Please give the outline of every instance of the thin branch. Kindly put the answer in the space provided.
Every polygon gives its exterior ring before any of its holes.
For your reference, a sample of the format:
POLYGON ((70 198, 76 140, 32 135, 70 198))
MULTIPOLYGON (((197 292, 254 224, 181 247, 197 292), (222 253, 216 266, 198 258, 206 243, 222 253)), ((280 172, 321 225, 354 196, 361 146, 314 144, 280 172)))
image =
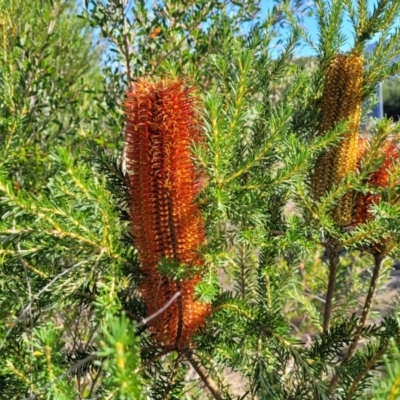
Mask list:
POLYGON ((14 323, 9 329, 5 335, 1 343, 0 344, 0 350, 3 348, 8 337, 16 325, 26 313, 30 308, 34 301, 35 301, 45 292, 60 278, 86 262, 86 260, 84 260, 74 265, 70 268, 65 270, 59 274, 57 275, 34 296, 33 296, 31 300, 25 308, 20 312, 18 317, 16 321, 14 323))
MULTIPOLYGON (((30 350, 33 354, 32 334, 31 332, 33 328, 32 304, 32 293, 31 286, 27 270, 26 264, 21 254, 20 243, 17 244, 18 256, 19 257, 21 264, 22 264, 24 269, 24 273, 27 285, 29 300, 29 309, 30 327, 30 331, 26 332, 31 342, 30 345, 30 350)), ((32 359, 30 359, 30 395, 34 394, 33 393, 33 379, 32 370, 33 372, 32 363, 32 359)))
POLYGON ((179 291, 174 294, 174 295, 166 304, 154 313, 148 317, 143 319, 135 325, 138 327, 145 325, 167 309, 182 293, 183 292, 179 291))
POLYGON ((176 378, 178 370, 180 358, 182 356, 178 353, 177 357, 174 363, 174 366, 172 371, 171 376, 168 382, 168 387, 164 394, 163 399, 164 400, 168 400, 168 397, 173 384, 176 378))
POLYGON ((381 357, 386 353, 388 346, 390 342, 387 342, 386 345, 381 348, 367 364, 357 376, 354 380, 345 399, 346 400, 351 400, 353 397, 354 392, 355 392, 358 387, 360 382, 381 357))
MULTIPOLYGON (((49 388, 57 382, 70 375, 78 372, 79 368, 87 363, 98 359, 99 358, 97 353, 91 353, 85 358, 81 360, 68 369, 68 371, 64 373, 57 377, 57 378, 40 389, 42 393, 45 390, 49 388)), ((33 394, 33 395, 26 398, 26 400, 33 400, 39 396, 41 395, 39 394, 33 394)))
POLYGON ((95 387, 99 377, 100 377, 102 370, 102 366, 100 366, 94 379, 92 379, 92 381, 90 391, 87 398, 91 398, 92 394, 93 391, 95 387))
POLYGON ((350 358, 353 355, 356 348, 362 331, 367 321, 369 315, 376 291, 379 277, 385 256, 381 253, 376 252, 374 255, 374 263, 375 263, 371 280, 367 296, 365 300, 363 309, 358 327, 357 327, 355 340, 353 342, 349 347, 347 352, 346 359, 350 358))
POLYGON ((184 355, 200 377, 202 381, 216 400, 223 400, 222 394, 219 389, 215 382, 213 381, 208 372, 202 365, 199 359, 193 352, 191 349, 186 349, 183 353, 184 355))
POLYGON ((123 37, 123 47, 124 45, 123 51, 125 59, 126 66, 127 72, 126 70, 127 75, 128 85, 129 86, 133 79, 132 74, 130 63, 130 44, 126 34, 124 34, 123 37))
POLYGON ((325 333, 329 331, 332 314, 332 309, 334 293, 336 283, 336 279, 338 267, 339 262, 338 249, 337 245, 330 245, 332 246, 327 246, 327 250, 329 259, 329 277, 326 298, 325 303, 323 325, 323 332, 325 333))
MULTIPOLYGON (((89 300, 94 301, 96 300, 96 296, 95 296, 91 294, 79 291, 75 293, 78 296, 83 297, 89 300)), ((142 319, 137 315, 128 310, 124 309, 123 310, 128 317, 136 321, 140 321, 142 319)))
POLYGON ((195 21, 192 25, 187 28, 187 34, 183 36, 183 38, 174 46, 172 46, 170 50, 162 57, 158 60, 156 64, 153 68, 153 72, 157 70, 162 63, 164 61, 169 58, 170 55, 175 51, 181 47, 181 46, 195 28, 195 27, 199 25, 207 15, 212 9, 207 9, 209 8, 205 7, 205 12, 201 13, 199 19, 195 21))
POLYGON ((123 310, 128 317, 136 321, 140 321, 140 317, 128 310, 123 309, 123 310))
POLYGON ((135 370, 134 373, 136 374, 140 372, 144 369, 148 367, 150 365, 155 361, 160 358, 176 350, 169 348, 165 350, 164 350, 152 357, 135 370))
MULTIPOLYGON (((83 359, 78 362, 68 369, 68 371, 62 374, 48 384, 41 388, 41 391, 47 389, 53 385, 57 382, 72 374, 76 373, 82 365, 84 365, 88 362, 99 359, 100 358, 97 352, 93 352, 83 359)), ((138 327, 146 324, 168 308, 181 294, 181 291, 178 291, 163 307, 153 314, 137 323, 136 326, 138 327)), ((40 394, 34 394, 29 397, 25 400, 32 400, 36 398, 40 394)), ((52 283, 55 279, 52 280, 43 290, 36 295, 37 296, 42 292, 43 292, 46 287, 52 283)), ((163 352, 159 354, 158 353, 157 358, 161 356, 165 352, 163 352)), ((3 345, 9 333, 8 332, 2 344, 3 345)), ((169 353, 172 350, 167 350, 165 354, 169 353)), ((26 309, 22 312, 25 313, 26 309)))
MULTIPOLYGON (((359 323, 356 330, 354 339, 348 349, 343 361, 344 362, 352 357, 356 349, 360 339, 362 331, 366 324, 369 315, 376 291, 379 277, 385 255, 383 252, 375 251, 374 254, 374 265, 373 274, 371 279, 369 288, 368 293, 365 300, 364 305, 359 323)), ((337 383, 339 379, 339 375, 336 373, 332 378, 329 387, 329 393, 333 390, 337 383)))

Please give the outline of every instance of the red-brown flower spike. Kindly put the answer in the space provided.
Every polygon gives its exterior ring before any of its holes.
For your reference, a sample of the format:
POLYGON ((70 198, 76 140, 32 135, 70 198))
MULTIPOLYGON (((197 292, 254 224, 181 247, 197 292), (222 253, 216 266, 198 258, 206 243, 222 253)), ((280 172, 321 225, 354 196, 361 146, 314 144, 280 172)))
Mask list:
POLYGON ((132 231, 144 275, 140 288, 149 315, 158 311, 180 290, 182 294, 174 303, 149 323, 155 341, 165 347, 181 349, 188 345, 190 338, 195 331, 204 324, 210 309, 209 305, 194 300, 194 289, 200 278, 197 274, 193 278, 176 281, 161 275, 157 266, 162 258, 170 259, 200 271, 204 261, 198 253, 199 247, 205 243, 204 225, 200 211, 195 203, 195 199, 198 189, 198 175, 193 165, 190 147, 192 142, 199 138, 200 129, 195 110, 196 100, 191 89, 187 88, 181 81, 164 79, 154 82, 149 79, 143 79, 133 83, 127 94, 126 106, 126 150, 132 231))
MULTIPOLYGON (((394 162, 399 161, 399 154, 395 143, 389 140, 384 143, 381 150, 381 154, 383 161, 379 168, 371 174, 368 180, 369 185, 378 188, 384 188, 388 186, 391 172, 393 172, 394 162)), ((358 196, 354 208, 352 225, 356 225, 368 222, 371 218, 370 208, 372 204, 378 204, 382 197, 379 194, 367 193, 358 196)), ((364 139, 360 144, 360 160, 367 149, 367 144, 364 139)))

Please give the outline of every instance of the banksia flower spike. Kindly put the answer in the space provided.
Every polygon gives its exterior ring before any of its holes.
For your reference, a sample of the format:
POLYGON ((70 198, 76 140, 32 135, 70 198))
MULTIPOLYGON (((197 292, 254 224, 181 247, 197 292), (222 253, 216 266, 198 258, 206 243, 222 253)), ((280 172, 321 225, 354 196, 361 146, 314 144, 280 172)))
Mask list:
POLYGON ((194 288, 201 278, 195 273, 190 278, 179 281, 161 275, 157 266, 162 258, 167 258, 201 272, 203 261, 198 252, 199 247, 205 243, 205 236, 202 216, 195 202, 197 191, 197 176, 191 157, 190 148, 192 141, 199 138, 199 126, 195 111, 196 100, 190 89, 185 88, 184 84, 178 80, 160 80, 153 82, 147 78, 133 83, 127 94, 126 107, 126 150, 132 231, 135 245, 138 250, 143 276, 140 288, 149 315, 158 311, 180 290, 182 294, 174 303, 149 323, 155 342, 169 348, 181 349, 188 345, 191 335, 203 325, 210 310, 208 305, 194 300, 194 288))
MULTIPOLYGON (((328 69, 326 74, 321 106, 321 120, 317 134, 322 135, 334 128, 337 123, 343 120, 349 120, 349 131, 343 138, 339 144, 320 157, 316 164, 312 178, 312 187, 314 195, 317 199, 337 185, 350 173, 355 170, 357 165, 358 145, 361 111, 361 99, 363 68, 363 58, 357 54, 339 54, 332 62, 328 69)), ((352 200, 352 193, 346 193, 339 201, 333 212, 333 217, 337 224, 344 226, 351 222, 352 200)))
MULTIPOLYGON (((384 143, 381 150, 381 154, 383 161, 379 168, 370 175, 368 182, 371 187, 380 188, 388 187, 390 175, 394 168, 394 163, 399 161, 399 153, 396 144, 389 140, 384 143)), ((368 222, 372 217, 370 210, 371 205, 379 203, 382 197, 378 194, 368 193, 366 194, 360 194, 356 199, 353 216, 352 224, 357 225, 368 222)), ((365 145, 362 145, 360 153, 360 159, 367 150, 365 145)))

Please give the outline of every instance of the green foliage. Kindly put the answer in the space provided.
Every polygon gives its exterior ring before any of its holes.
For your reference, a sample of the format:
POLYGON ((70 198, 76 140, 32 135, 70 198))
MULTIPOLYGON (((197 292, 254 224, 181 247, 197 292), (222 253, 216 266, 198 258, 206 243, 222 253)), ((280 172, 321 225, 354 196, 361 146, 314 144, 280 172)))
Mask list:
MULTIPOLYGON (((109 195, 104 186, 104 180, 94 176, 93 170, 84 164, 77 167, 69 152, 61 149, 52 156, 54 168, 58 170, 41 195, 33 196, 13 189, 3 176, 1 180, 3 218, 1 232, 3 273, 14 278, 2 282, 1 298, 2 310, 2 353, 30 359, 31 355, 20 341, 30 329, 52 320, 58 322, 51 334, 64 329, 78 330, 73 337, 62 335, 58 338, 58 348, 66 347, 66 354, 76 355, 93 346, 99 328, 108 326, 110 318, 119 312, 127 297, 117 300, 114 296, 129 285, 127 279, 118 279, 125 264, 135 263, 135 256, 130 249, 123 250, 119 239, 122 227, 118 220, 116 211, 109 201, 109 195), (91 311, 87 303, 89 299, 96 300, 97 307, 91 311), (89 322, 93 317, 97 321, 94 327, 89 322), (17 304, 13 300, 16 295, 19 300, 17 304)), ((33 385, 34 376, 20 370, 22 376, 27 376, 25 385, 33 385)), ((2 362, 5 373, 12 370, 5 357, 2 362)), ((43 367, 38 362, 35 366, 40 372, 43 367)), ((31 370, 27 361, 23 366, 31 370)), ((70 389, 63 392, 66 397, 70 389)), ((128 329, 122 324, 122 331, 128 329)), ((113 335, 122 334, 117 330, 113 335)), ((123 375, 118 378, 123 383, 123 375)))
POLYGON ((374 399, 379 400, 395 400, 398 396, 400 387, 399 386, 399 373, 400 369, 399 358, 399 351, 398 346, 393 341, 390 345, 390 350, 387 355, 383 358, 384 362, 384 375, 385 379, 380 379, 377 384, 375 388, 372 389, 374 394, 374 399))
POLYGON ((69 146, 77 156, 82 154, 82 139, 98 122, 99 108, 94 105, 94 89, 99 89, 100 70, 98 64, 101 55, 92 45, 92 33, 82 21, 70 18, 77 12, 73 2, 50 2, 34 1, 29 4, 20 0, 6 1, 0 1, 0 82, 1 86, 0 103, 1 165, 3 170, 12 171, 14 184, 27 190, 34 190, 37 186, 39 177, 43 176, 42 184, 51 174, 48 156, 57 145, 69 146))
POLYGON ((109 322, 109 331, 105 329, 103 333, 105 340, 100 342, 102 349, 99 350, 98 357, 103 357, 108 359, 103 363, 106 374, 104 381, 104 390, 103 395, 119 400, 140 399, 144 398, 141 389, 141 378, 138 373, 139 363, 138 340, 132 334, 134 327, 124 316, 119 319, 115 319, 109 322))

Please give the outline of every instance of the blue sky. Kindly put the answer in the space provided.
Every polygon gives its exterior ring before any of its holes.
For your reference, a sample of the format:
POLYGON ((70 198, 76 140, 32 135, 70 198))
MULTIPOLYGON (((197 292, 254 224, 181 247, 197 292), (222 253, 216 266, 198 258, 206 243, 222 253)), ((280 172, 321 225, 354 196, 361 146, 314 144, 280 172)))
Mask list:
MULTIPOLYGON (((347 15, 344 19, 342 33, 346 36, 347 40, 345 44, 342 49, 344 51, 348 50, 353 44, 353 34, 352 25, 347 15)), ((306 16, 304 17, 303 26, 305 27, 309 34, 316 43, 318 42, 318 33, 317 24, 314 16, 312 17, 306 16)), ((309 46, 305 45, 298 48, 297 55, 300 56, 307 56, 314 55, 313 50, 309 46)), ((264 15, 268 10, 272 8, 273 4, 272 0, 261 0, 262 12, 264 15)), ((378 0, 368 0, 369 9, 372 10, 377 1, 378 0)))

